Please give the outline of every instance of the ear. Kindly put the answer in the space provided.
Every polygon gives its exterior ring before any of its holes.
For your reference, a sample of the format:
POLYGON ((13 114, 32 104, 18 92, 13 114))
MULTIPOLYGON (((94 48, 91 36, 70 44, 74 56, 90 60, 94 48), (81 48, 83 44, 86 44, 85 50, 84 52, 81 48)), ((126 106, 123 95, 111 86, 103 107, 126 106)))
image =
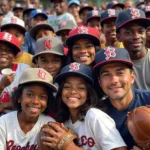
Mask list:
POLYGON ((118 32, 116 36, 118 41, 121 42, 122 42, 120 31, 119 34, 118 32))
POLYGON ((132 71, 131 74, 131 84, 133 84, 135 80, 136 76, 134 71, 132 71))

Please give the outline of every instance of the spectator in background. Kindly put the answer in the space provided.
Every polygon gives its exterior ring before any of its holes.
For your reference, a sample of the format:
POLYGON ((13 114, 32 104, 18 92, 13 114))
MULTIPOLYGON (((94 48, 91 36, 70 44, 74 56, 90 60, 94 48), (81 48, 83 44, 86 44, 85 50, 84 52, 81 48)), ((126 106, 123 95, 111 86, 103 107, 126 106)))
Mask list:
MULTIPOLYGON (((33 10, 30 15, 31 26, 33 27, 34 26, 40 22, 44 22, 43 21, 47 22, 47 20, 48 16, 47 16, 46 12, 40 9, 35 9, 37 10, 33 10)), ((28 31, 25 35, 25 41, 22 48, 23 50, 33 55, 34 55, 35 51, 35 40, 31 38, 31 37, 28 31)))
POLYGON ((77 25, 81 25, 82 23, 82 21, 79 15, 80 5, 80 1, 78 0, 71 0, 71 2, 70 0, 68 4, 69 8, 69 11, 74 17, 76 21, 77 25))
POLYGON ((0 27, 1 25, 2 19, 4 18, 4 14, 0 8, 0 27))
POLYGON ((31 11, 36 9, 34 7, 34 6, 30 4, 31 5, 27 5, 29 6, 25 8, 23 12, 23 19, 25 22, 25 26, 27 31, 29 31, 31 28, 30 15, 31 11))
POLYGON ((139 9, 144 8, 145 7, 144 0, 135 0, 135 7, 139 9))
POLYGON ((82 21, 82 24, 85 25, 86 25, 87 17, 88 12, 93 10, 93 7, 88 5, 86 2, 83 6, 82 5, 79 11, 79 14, 82 21))
POLYGON ((1 0, 0 3, 0 7, 2 10, 4 14, 4 17, 9 17, 13 16, 13 13, 10 8, 9 1, 7 0, 1 0))
POLYGON ((76 25, 76 23, 75 19, 72 14, 68 13, 68 7, 67 0, 52 0, 50 1, 54 3, 54 10, 56 13, 56 15, 49 15, 48 18, 48 23, 53 26, 53 27, 55 31, 55 33, 58 29, 59 22, 68 20, 72 20, 76 25))
POLYGON ((119 2, 115 0, 111 2, 108 2, 107 7, 106 5, 106 9, 112 9, 119 10, 123 10, 125 7, 124 3, 119 2))
POLYGON ((10 10, 14 10, 13 9, 16 4, 16 1, 14 0, 9 0, 10 10))
POLYGON ((130 8, 134 8, 135 7, 134 2, 133 0, 124 0, 125 9, 130 8))
POLYGON ((145 7, 146 6, 150 6, 150 0, 144 0, 145 7))
POLYGON ((18 3, 13 7, 13 11, 14 15, 15 16, 23 20, 23 9, 24 9, 22 5, 18 3))

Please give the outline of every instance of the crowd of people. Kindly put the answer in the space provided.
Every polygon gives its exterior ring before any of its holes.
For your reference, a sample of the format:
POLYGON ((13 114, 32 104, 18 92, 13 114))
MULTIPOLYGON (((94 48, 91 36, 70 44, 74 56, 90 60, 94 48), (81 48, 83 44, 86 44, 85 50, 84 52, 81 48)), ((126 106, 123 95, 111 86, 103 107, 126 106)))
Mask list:
POLYGON ((50 0, 48 4, 50 9, 45 10, 42 6, 39 0, 25 0, 23 5, 16 3, 15 0, 0 0, 0 150, 25 150, 29 149, 40 150, 149 150, 140 148, 131 135, 126 124, 128 113, 135 108, 142 106, 150 105, 150 82, 149 78, 150 66, 150 0, 125 0, 122 2, 115 0, 106 3, 102 3, 101 7, 92 6, 79 0, 50 0), (44 127, 47 123, 48 128, 44 127))

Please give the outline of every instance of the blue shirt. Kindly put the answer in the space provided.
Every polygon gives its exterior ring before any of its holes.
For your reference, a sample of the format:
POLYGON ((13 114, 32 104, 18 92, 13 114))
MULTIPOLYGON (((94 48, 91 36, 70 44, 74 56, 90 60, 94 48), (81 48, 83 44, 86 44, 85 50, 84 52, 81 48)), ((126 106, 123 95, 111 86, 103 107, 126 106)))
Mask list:
POLYGON ((116 124, 116 126, 125 142, 128 147, 129 150, 133 148, 134 145, 136 145, 131 135, 128 130, 126 123, 127 117, 128 112, 130 112, 135 108, 139 107, 140 106, 150 105, 150 91, 146 90, 140 90, 135 89, 131 90, 133 91, 133 97, 134 95, 133 99, 128 107, 129 108, 127 108, 123 110, 118 110, 112 106, 112 105, 108 98, 104 101, 106 104, 107 108, 107 112, 109 116, 113 118, 116 124))

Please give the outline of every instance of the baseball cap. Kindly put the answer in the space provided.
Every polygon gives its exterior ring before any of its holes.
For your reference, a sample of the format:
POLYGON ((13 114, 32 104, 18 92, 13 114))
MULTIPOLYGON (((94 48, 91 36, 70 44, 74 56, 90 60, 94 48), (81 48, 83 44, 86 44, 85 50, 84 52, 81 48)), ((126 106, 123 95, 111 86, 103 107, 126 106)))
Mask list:
POLYGON ((37 15, 41 15, 39 14, 44 15, 42 16, 46 19, 48 19, 48 17, 45 11, 44 11, 40 9, 34 9, 36 10, 32 10, 30 16, 30 20, 37 16, 37 15))
POLYGON ((44 28, 54 32, 55 33, 54 29, 53 28, 50 24, 43 22, 41 22, 37 24, 31 28, 30 32, 29 32, 31 37, 36 40, 36 35, 37 31, 41 29, 42 28, 44 28))
POLYGON ((17 9, 22 9, 23 10, 24 9, 23 5, 22 5, 18 3, 13 7, 13 11, 17 9))
POLYGON ((48 53, 50 54, 54 54, 62 56, 64 56, 64 48, 62 43, 57 37, 53 37, 47 36, 48 37, 41 38, 36 41, 35 55, 33 56, 33 60, 34 64, 35 62, 36 57, 42 54, 48 53))
POLYGON ((95 67, 94 65, 93 69, 96 73, 98 75, 101 68, 102 67, 107 64, 112 63, 122 63, 128 65, 131 69, 133 66, 133 64, 130 58, 129 54, 127 50, 123 48, 119 48, 108 46, 110 47, 107 47, 100 51, 96 53, 95 60, 95 67))
POLYGON ((69 8, 72 4, 75 4, 79 6, 80 6, 80 1, 78 0, 70 0, 68 3, 69 8))
POLYGON ((10 27, 16 26, 15 27, 20 29, 21 29, 21 30, 24 34, 26 32, 25 25, 24 21, 19 18, 15 16, 10 16, 12 17, 4 17, 1 24, 1 31, 2 31, 10 27))
POLYGON ((58 31, 55 33, 59 36, 61 31, 64 30, 71 30, 77 27, 77 25, 71 20, 67 20, 65 21, 61 21, 58 26, 58 31))
POLYGON ((9 33, 5 32, 0 32, 0 41, 1 43, 5 43, 9 45, 12 49, 12 52, 13 50, 16 56, 18 52, 19 53, 21 51, 19 47, 19 42, 17 38, 13 35, 9 33))
POLYGON ((24 8, 23 12, 23 16, 29 12, 32 12, 30 11, 35 10, 34 5, 33 4, 29 4, 28 7, 24 8))
POLYGON ((146 18, 148 14, 149 16, 150 14, 150 6, 146 6, 143 8, 140 9, 145 12, 146 18))
POLYGON ((126 6, 122 3, 117 1, 111 1, 113 2, 108 2, 106 8, 107 9, 112 9, 117 6, 121 7, 123 10, 125 7, 126 6))
POLYGON ((149 26, 150 26, 150 19, 146 18, 145 13, 141 10, 134 8, 130 8, 119 12, 116 22, 117 33, 118 31, 118 30, 127 24, 131 22, 137 22, 139 23, 146 28, 149 26))
POLYGON ((135 0, 135 4, 134 2, 136 8, 140 7, 139 6, 139 5, 144 4, 144 0, 135 0))
POLYGON ((101 13, 101 20, 100 21, 102 26, 104 22, 108 20, 113 18, 116 19, 117 19, 117 18, 119 11, 118 11, 114 9, 107 9, 107 10, 101 13))
POLYGON ((91 5, 90 7, 86 2, 84 5, 82 5, 79 11, 79 15, 81 15, 83 11, 87 9, 88 10, 90 11, 94 9, 91 5))
POLYGON ((58 2, 68 2, 68 0, 49 0, 53 3, 58 2))
POLYGON ((48 87, 54 92, 58 91, 57 90, 57 89, 53 83, 53 78, 47 71, 42 68, 28 68, 24 70, 21 75, 18 82, 18 86, 28 83, 33 83, 31 82, 36 83, 34 82, 42 83, 46 85, 48 87))
POLYGON ((83 64, 77 63, 78 62, 74 62, 70 64, 63 67, 58 75, 56 76, 55 81, 55 82, 59 83, 63 80, 64 82, 64 78, 68 76, 75 75, 83 77, 86 81, 93 85, 94 81, 93 83, 92 73, 92 69, 90 67, 83 64))
POLYGON ((66 45, 69 47, 72 47, 74 42, 77 40, 82 39, 90 39, 88 40, 92 41, 95 46, 99 46, 100 45, 99 34, 98 30, 94 28, 86 26, 82 26, 84 25, 80 26, 70 31, 68 37, 66 41, 66 45))
POLYGON ((97 19, 95 18, 99 19, 100 22, 100 12, 97 10, 91 10, 93 11, 89 11, 87 15, 87 19, 86 23, 87 23, 92 19, 94 18, 97 19))

